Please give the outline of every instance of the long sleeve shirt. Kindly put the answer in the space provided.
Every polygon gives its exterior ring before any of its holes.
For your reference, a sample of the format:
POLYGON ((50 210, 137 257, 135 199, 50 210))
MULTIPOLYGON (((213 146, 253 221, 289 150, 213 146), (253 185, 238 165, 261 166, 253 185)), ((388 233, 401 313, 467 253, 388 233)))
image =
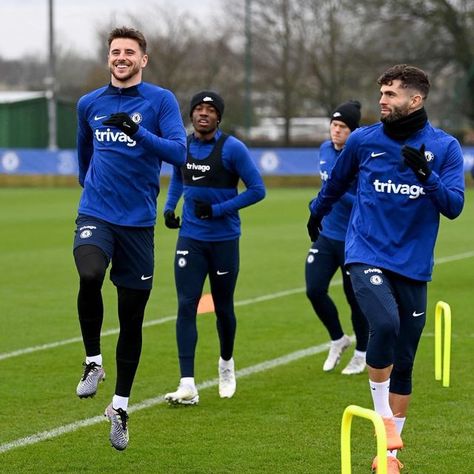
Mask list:
POLYGON ((155 225, 160 169, 163 161, 176 165, 184 164, 186 152, 186 134, 177 101, 170 91, 151 84, 142 82, 138 85, 122 89, 109 85, 98 89, 80 98, 77 105, 78 121, 77 143, 79 171, 79 183, 84 187, 79 206, 79 213, 96 217, 117 225, 145 227, 155 225), (102 124, 112 113, 125 112, 139 125, 138 131, 131 137, 115 127, 102 124))
POLYGON ((358 174, 358 184, 355 203, 346 238, 345 253, 346 263, 363 263, 387 269, 412 279, 423 281, 430 281, 434 261, 433 254, 439 226, 440 214, 452 220, 461 213, 464 202, 464 180, 462 151, 457 140, 443 131, 432 127, 428 121, 424 128, 416 132, 405 141, 394 140, 385 134, 381 123, 359 129, 351 134, 340 157, 337 161, 325 186, 310 206, 311 214, 321 217, 327 214, 332 206, 347 189, 358 174), (412 169, 405 165, 400 149, 406 144, 418 148, 425 144, 425 156, 432 171, 425 183, 420 182, 412 169))
MULTIPOLYGON (((237 187, 215 187, 189 186, 184 184, 180 167, 174 167, 165 209, 174 211, 181 196, 184 195, 184 202, 182 214, 182 223, 179 234, 181 236, 206 241, 219 241, 235 239, 241 235, 241 224, 238 210, 264 199, 265 193, 265 187, 259 171, 251 158, 247 148, 242 142, 233 136, 229 136, 223 145, 222 154, 222 163, 225 169, 237 175, 243 182, 246 189, 239 193, 237 187), (199 219, 194 212, 195 200, 209 202, 212 206, 212 219, 199 219)), ((218 131, 210 141, 201 141, 193 136, 189 145, 189 152, 195 160, 202 160, 209 156, 222 132, 218 131)))
MULTIPOLYGON (((356 182, 355 180, 347 192, 334 205, 330 213, 325 216, 322 222, 322 228, 321 235, 336 240, 341 241, 345 240, 348 225, 353 205, 355 198, 356 182)), ((337 159, 343 150, 336 150, 332 142, 329 140, 321 144, 319 152, 320 166, 320 174, 323 188, 330 176, 337 159)))

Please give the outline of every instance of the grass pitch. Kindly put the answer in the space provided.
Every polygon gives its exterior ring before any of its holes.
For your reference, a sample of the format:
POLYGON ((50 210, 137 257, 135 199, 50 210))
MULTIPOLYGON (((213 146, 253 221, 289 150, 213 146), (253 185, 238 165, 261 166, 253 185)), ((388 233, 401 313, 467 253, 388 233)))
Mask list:
MULTIPOLYGON (((81 472, 108 473, 340 473, 340 423, 344 408, 351 403, 372 409, 366 374, 352 377, 339 375, 352 353, 348 350, 336 372, 325 374, 321 369, 326 353, 327 336, 304 295, 304 263, 309 243, 306 232, 307 204, 314 194, 310 188, 269 189, 265 201, 242 211, 241 268, 236 294, 238 325, 235 358, 239 375, 237 393, 232 400, 220 400, 216 388, 218 344, 213 313, 198 316, 199 336, 196 365, 196 381, 202 384, 199 407, 171 408, 162 403, 163 394, 175 388, 179 379, 174 329, 176 302, 172 264, 177 233, 165 228, 161 218, 156 229, 156 261, 155 284, 146 313, 142 357, 131 398, 130 445, 124 452, 116 452, 108 443, 109 425, 100 418, 113 393, 115 378, 114 356, 117 322, 115 289, 108 280, 104 285, 105 318, 102 345, 107 378, 94 399, 79 400, 74 390, 82 371, 83 352, 76 312, 77 278, 71 251, 79 189, 29 189, 0 189, 0 320, 0 472, 70 473, 81 472)), ((442 220, 436 251, 437 264, 429 288, 429 316, 417 357, 414 374, 414 395, 403 436, 406 447, 400 455, 407 474, 470 473, 474 470, 469 454, 474 424, 472 415, 474 324, 471 300, 474 256, 474 190, 469 189, 463 214, 455 221, 442 220), (444 388, 434 380, 434 306, 439 299, 450 303, 453 317, 451 387, 444 388)), ((366 420, 353 420, 352 453, 354 474, 369 472, 376 445, 372 427, 366 420)), ((344 328, 352 334, 346 302, 337 276, 331 293, 340 310, 344 328)), ((162 207, 165 189, 158 201, 162 207)))

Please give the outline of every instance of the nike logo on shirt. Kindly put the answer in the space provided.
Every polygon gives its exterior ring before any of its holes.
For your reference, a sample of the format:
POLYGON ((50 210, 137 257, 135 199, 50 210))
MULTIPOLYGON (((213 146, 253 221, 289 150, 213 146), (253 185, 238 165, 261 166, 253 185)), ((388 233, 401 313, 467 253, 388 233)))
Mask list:
POLYGON ((192 179, 194 181, 196 181, 201 179, 205 177, 206 176, 194 176, 193 174, 192 179))
POLYGON ((415 310, 412 314, 413 317, 418 317, 423 315, 425 313, 423 312, 417 313, 415 310))
POLYGON ((143 275, 140 277, 142 278, 140 279, 144 281, 152 278, 152 275, 148 276, 143 275))
POLYGON ((378 153, 372 152, 371 155, 372 158, 374 158, 385 154, 387 152, 380 152, 378 153))
POLYGON ((96 115, 94 118, 95 121, 97 121, 107 117, 107 115, 103 115, 99 116, 96 115))

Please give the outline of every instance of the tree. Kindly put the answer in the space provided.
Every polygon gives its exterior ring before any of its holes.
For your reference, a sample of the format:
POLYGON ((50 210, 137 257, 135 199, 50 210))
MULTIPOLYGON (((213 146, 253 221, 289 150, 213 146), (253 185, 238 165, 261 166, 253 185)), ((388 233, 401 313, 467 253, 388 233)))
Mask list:
MULTIPOLYGON (((172 11, 158 7, 154 9, 153 17, 160 19, 156 29, 147 35, 150 57, 146 72, 146 80, 153 82, 171 90, 176 94, 180 102, 184 118, 188 119, 189 101, 192 95, 199 90, 210 89, 216 90, 224 96, 227 105, 231 104, 239 87, 238 80, 242 78, 239 72, 238 63, 240 56, 236 55, 230 45, 231 38, 225 29, 210 30, 208 26, 202 25, 198 19, 188 14, 177 14, 172 11)), ((148 24, 148 18, 136 17, 135 22, 139 28, 148 24)), ((226 112, 226 123, 233 123, 227 119, 231 116, 226 112)), ((227 107, 231 112, 234 107, 227 107)))
MULTIPOLYGON (((387 52, 395 52, 399 62, 410 62, 426 69, 439 87, 445 90, 439 94, 437 102, 439 115, 445 114, 451 110, 454 117, 453 121, 458 121, 460 111, 474 126, 474 2, 470 0, 399 0, 395 2, 388 0, 365 0, 352 3, 351 9, 354 15, 366 22, 376 17, 377 28, 372 30, 373 34, 368 43, 373 45, 382 42, 387 48, 385 52, 380 48, 381 58, 388 60, 387 52), (455 90, 455 94, 449 93, 455 90)), ((395 64, 393 54, 390 63, 395 64)))
MULTIPOLYGON (((201 89, 213 89, 222 94, 226 103, 225 128, 232 130, 237 126, 246 123, 246 88, 250 81, 252 106, 256 116, 284 117, 284 144, 291 144, 290 125, 293 118, 299 116, 328 115, 339 103, 349 99, 359 99, 363 105, 363 119, 368 122, 377 120, 379 114, 376 79, 387 67, 399 63, 410 63, 425 69, 429 74, 433 84, 428 104, 430 119, 448 129, 460 129, 463 116, 474 127, 474 2, 469 0, 305 0, 236 0, 228 3, 221 0, 221 6, 225 13, 218 11, 204 22, 191 15, 156 7, 138 13, 131 23, 145 32, 148 40, 150 60, 144 76, 145 80, 171 89, 177 96, 187 120, 190 95, 201 89), (251 55, 246 55, 246 5, 251 4, 251 55)), ((60 95, 75 100, 83 93, 108 82, 108 72, 104 62, 106 55, 105 39, 113 24, 98 31, 102 45, 95 57, 83 58, 74 51, 58 51, 57 72, 60 95)), ((19 61, 4 61, 0 59, 3 87, 43 90, 46 65, 36 58, 23 58, 19 61)))
POLYGON ((352 16, 346 7, 348 1, 340 0, 304 0, 303 5, 306 11, 305 17, 305 47, 308 58, 308 81, 306 87, 306 96, 313 97, 315 102, 321 106, 328 116, 337 105, 346 100, 360 97, 362 85, 367 75, 368 64, 364 56, 365 46, 363 31, 358 20, 352 16))
POLYGON ((304 88, 305 74, 305 59, 303 18, 304 12, 295 0, 277 0, 270 2, 263 0, 252 0, 252 31, 254 75, 255 79, 254 86, 255 92, 263 98, 261 105, 277 110, 278 115, 284 118, 284 144, 288 145, 291 141, 290 132, 291 119, 297 115, 304 88))

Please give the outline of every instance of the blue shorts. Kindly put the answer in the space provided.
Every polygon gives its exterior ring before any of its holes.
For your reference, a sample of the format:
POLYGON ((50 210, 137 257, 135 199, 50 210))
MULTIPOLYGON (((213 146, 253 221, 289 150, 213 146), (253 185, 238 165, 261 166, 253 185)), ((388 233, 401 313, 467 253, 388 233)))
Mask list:
POLYGON ((426 282, 409 279, 393 272, 366 264, 351 264, 346 267, 350 273, 353 288, 360 307, 369 322, 369 339, 366 359, 369 366, 378 369, 385 368, 393 364, 394 382, 391 375, 391 391, 396 393, 407 394, 411 392, 411 374, 418 345, 426 320, 427 290, 426 282))
POLYGON ((76 228, 74 242, 74 249, 83 245, 92 245, 100 248, 112 263, 110 278, 114 285, 127 288, 148 290, 152 288, 154 265, 154 227, 132 227, 115 225, 94 217, 79 215, 76 220, 76 228))

